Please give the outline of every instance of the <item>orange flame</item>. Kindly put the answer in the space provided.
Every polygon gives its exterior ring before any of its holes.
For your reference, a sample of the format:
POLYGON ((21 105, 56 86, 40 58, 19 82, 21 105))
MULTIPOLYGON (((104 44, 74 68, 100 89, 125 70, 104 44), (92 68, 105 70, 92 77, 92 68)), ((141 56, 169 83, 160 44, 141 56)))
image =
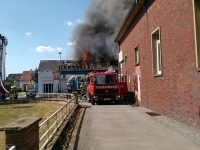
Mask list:
POLYGON ((83 54, 83 59, 84 61, 92 59, 91 58, 91 54, 87 45, 85 48, 84 56, 83 54))
POLYGON ((88 69, 88 65, 86 61, 91 59, 91 54, 87 45, 85 48, 85 51, 83 57, 83 62, 82 63, 84 64, 82 64, 85 69, 88 69))

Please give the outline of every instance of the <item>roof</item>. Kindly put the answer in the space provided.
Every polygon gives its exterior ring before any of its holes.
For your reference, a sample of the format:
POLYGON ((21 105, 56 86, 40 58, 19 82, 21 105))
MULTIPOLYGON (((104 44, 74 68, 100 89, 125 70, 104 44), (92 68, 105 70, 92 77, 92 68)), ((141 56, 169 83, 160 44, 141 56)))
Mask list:
POLYGON ((120 29, 120 30, 117 35, 115 39, 115 42, 119 42, 122 38, 131 24, 134 19, 142 6, 146 0, 138 0, 138 4, 134 3, 136 2, 134 1, 128 13, 127 12, 127 16, 125 18, 124 23, 123 23, 121 28, 120 29))
MULTIPOLYGON (((107 70, 108 67, 107 67, 105 62, 100 63, 96 63, 93 61, 89 61, 71 60, 41 60, 39 66, 38 71, 43 71, 48 70, 54 72, 60 71, 59 70, 59 66, 62 66, 60 67, 62 71, 73 71, 90 70, 96 70, 94 69, 103 70, 107 70)), ((113 69, 118 70, 118 60, 111 60, 113 68, 113 69)))
POLYGON ((5 79, 9 81, 19 80, 22 74, 20 73, 16 73, 14 74, 9 74, 7 78, 5 79))
POLYGON ((61 61, 59 60, 40 60, 40 65, 39 63, 38 71, 42 71, 46 70, 57 71, 59 70, 59 66, 61 63, 61 61))
POLYGON ((30 80, 31 76, 31 73, 34 73, 34 71, 23 71, 22 76, 21 74, 20 80, 22 80, 26 81, 30 80))

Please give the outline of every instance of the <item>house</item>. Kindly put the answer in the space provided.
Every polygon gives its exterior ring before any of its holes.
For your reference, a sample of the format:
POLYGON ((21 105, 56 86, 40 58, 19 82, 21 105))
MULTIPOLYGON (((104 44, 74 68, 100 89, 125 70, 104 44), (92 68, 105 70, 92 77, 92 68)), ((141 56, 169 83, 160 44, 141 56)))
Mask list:
POLYGON ((18 87, 20 87, 20 83, 19 80, 22 74, 20 73, 16 73, 14 74, 9 74, 7 78, 6 76, 6 81, 9 81, 13 83, 18 87))
POLYGON ((134 92, 137 99, 141 104, 143 106, 163 115, 167 116, 200 129, 200 58, 200 1, 198 0, 147 0, 138 0, 133 3, 115 40, 118 44, 119 56, 119 61, 120 65, 119 72, 121 74, 127 75, 129 91, 134 92))
MULTIPOLYGON (((38 69, 38 93, 60 93, 58 92, 64 93, 66 92, 66 88, 67 82, 73 78, 74 77, 79 77, 87 75, 90 72, 95 70, 98 71, 107 71, 107 67, 105 63, 96 63, 92 61, 87 61, 69 60, 41 60, 38 69)), ((118 61, 114 60, 112 60, 113 69, 117 71, 118 69, 118 61)))
POLYGON ((36 87, 36 85, 34 81, 32 80, 31 79, 31 75, 35 72, 31 70, 29 71, 23 71, 23 72, 20 78, 19 79, 20 89, 21 87, 23 91, 25 91, 31 89, 35 89, 36 87))

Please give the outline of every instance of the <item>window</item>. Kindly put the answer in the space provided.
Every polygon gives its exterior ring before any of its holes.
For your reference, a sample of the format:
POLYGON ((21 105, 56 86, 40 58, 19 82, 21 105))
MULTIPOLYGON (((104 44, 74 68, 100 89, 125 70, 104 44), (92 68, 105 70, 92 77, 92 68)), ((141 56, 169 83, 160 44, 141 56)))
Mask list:
POLYGON ((97 75, 99 76, 95 76, 94 79, 96 85, 113 84, 116 84, 117 82, 117 76, 115 75, 97 75))
POLYGON ((160 40, 160 28, 156 29, 152 34, 152 47, 153 63, 153 72, 154 76, 161 76, 162 74, 162 70, 161 55, 160 40))
POLYGON ((53 84, 43 84, 43 92, 46 93, 53 93, 53 84))
POLYGON ((135 49, 135 65, 139 65, 139 52, 138 45, 135 49))
POLYGON ((194 8, 193 7, 194 13, 194 21, 195 37, 195 43, 196 59, 196 66, 199 72, 200 70, 200 18, 199 20, 200 16, 200 1, 198 0, 193 0, 194 8))

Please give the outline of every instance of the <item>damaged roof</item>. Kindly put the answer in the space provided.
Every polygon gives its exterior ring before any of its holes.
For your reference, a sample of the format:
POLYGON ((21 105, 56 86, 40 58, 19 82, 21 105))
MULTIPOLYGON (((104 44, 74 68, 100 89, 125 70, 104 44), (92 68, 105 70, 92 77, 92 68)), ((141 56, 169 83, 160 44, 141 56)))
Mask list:
MULTIPOLYGON (((73 60, 41 60, 38 69, 38 71, 50 71, 55 72, 59 71, 59 68, 61 68, 61 70, 68 71, 88 70, 96 70, 94 69, 103 70, 107 70, 106 62, 101 63, 97 63, 93 61, 87 61, 81 60, 83 61, 73 60)), ((111 62, 111 66, 112 64, 114 70, 118 70, 118 60, 112 60, 111 62)))

